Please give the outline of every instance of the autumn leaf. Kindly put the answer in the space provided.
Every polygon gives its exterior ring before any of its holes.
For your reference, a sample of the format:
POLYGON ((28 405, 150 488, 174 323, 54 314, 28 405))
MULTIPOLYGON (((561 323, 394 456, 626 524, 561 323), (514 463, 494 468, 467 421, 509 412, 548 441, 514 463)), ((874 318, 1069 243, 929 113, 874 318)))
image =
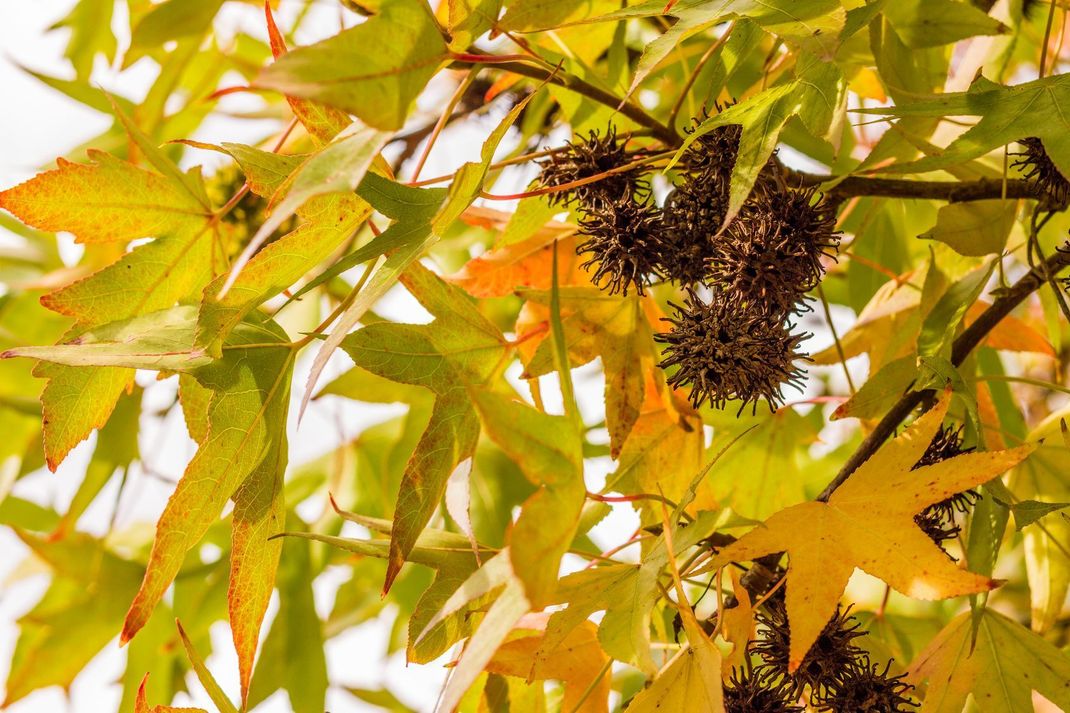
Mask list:
POLYGON ((659 713, 663 711, 693 711, 697 713, 725 713, 721 678, 722 660, 720 651, 701 629, 686 619, 684 625, 688 635, 688 645, 679 651, 656 677, 649 687, 639 692, 627 707, 633 713, 659 713))
POLYGON ((475 297, 483 298, 507 295, 520 288, 532 288, 538 290, 550 289, 554 240, 564 233, 564 237, 559 240, 559 267, 562 285, 579 284, 587 281, 585 274, 578 266, 579 261, 575 254, 575 239, 567 237, 567 233, 555 228, 537 232, 534 236, 523 241, 502 246, 491 250, 469 261, 457 272, 446 278, 475 297))
POLYGON ((309 99, 353 113, 369 125, 385 130, 396 130, 402 127, 412 102, 447 56, 446 46, 428 7, 419 0, 401 0, 384 4, 381 12, 366 22, 313 45, 291 51, 263 70, 257 84, 264 88, 277 90, 286 95, 309 99))
POLYGON ((961 713, 970 696, 980 710, 993 713, 1012 713, 1034 710, 1032 692, 1037 691, 1062 710, 1070 710, 1070 658, 1055 646, 998 612, 986 607, 979 613, 976 623, 970 612, 962 613, 937 635, 911 666, 910 678, 919 683, 929 681, 921 713, 961 713))
POLYGON ((506 353, 505 341, 498 329, 479 313, 459 289, 448 285, 425 268, 415 264, 400 279, 437 319, 430 325, 372 324, 344 339, 342 346, 358 366, 385 378, 426 388, 435 394, 435 405, 429 425, 407 465, 402 480, 395 509, 397 521, 392 533, 391 554, 384 589, 388 590, 421 531, 430 519, 443 496, 449 476, 460 464, 473 456, 479 433, 479 421, 468 388, 484 384, 494 375, 506 353))
MULTIPOLYGON (((562 322, 570 364, 581 365, 601 356, 605 377, 606 420, 610 436, 612 457, 618 456, 639 416, 644 397, 644 368, 651 368, 654 357, 651 347, 650 330, 640 297, 634 295, 630 297, 610 296, 593 287, 575 287, 560 288, 562 322)), ((526 361, 525 378, 534 378, 551 372, 554 368, 553 340, 543 338, 526 361)), ((545 291, 524 290, 519 294, 530 302, 548 309, 551 295, 545 291)))
POLYGON ((146 688, 150 674, 146 673, 139 688, 135 704, 135 713, 208 713, 202 708, 177 707, 162 705, 149 706, 147 699, 146 688))
POLYGON ((913 516, 930 505, 996 477, 1025 458, 1035 448, 1031 444, 1008 450, 966 454, 912 471, 944 419, 951 396, 947 392, 933 408, 869 459, 826 502, 806 502, 777 512, 759 526, 722 550, 709 565, 710 569, 779 552, 788 552, 787 609, 791 627, 789 668, 794 672, 833 613, 855 567, 882 579, 899 592, 918 599, 938 599, 986 591, 999 582, 961 570, 913 522, 913 516))
POLYGON ((500 646, 484 669, 489 672, 517 677, 528 681, 557 680, 564 684, 563 710, 579 713, 607 713, 610 683, 608 668, 610 660, 602 650, 597 639, 597 627, 593 622, 587 622, 573 630, 551 651, 540 654, 547 614, 525 616, 516 626, 516 636, 500 646))
MULTIPOLYGON (((214 273, 213 243, 216 237, 210 209, 198 171, 183 174, 132 125, 126 124, 133 139, 141 145, 158 172, 143 169, 100 152, 90 152, 91 164, 76 164, 60 159, 58 167, 0 194, 0 205, 34 226, 53 231, 67 230, 84 242, 127 241, 148 237, 156 239, 137 247, 117 261, 84 278, 43 296, 43 305, 74 320, 70 337, 96 326, 171 307, 178 301, 195 298, 214 273)), ((118 398, 132 385, 133 371, 115 368, 70 370, 64 367, 42 366, 35 373, 49 379, 42 397, 45 453, 48 466, 54 470, 71 449, 107 421, 118 398)))

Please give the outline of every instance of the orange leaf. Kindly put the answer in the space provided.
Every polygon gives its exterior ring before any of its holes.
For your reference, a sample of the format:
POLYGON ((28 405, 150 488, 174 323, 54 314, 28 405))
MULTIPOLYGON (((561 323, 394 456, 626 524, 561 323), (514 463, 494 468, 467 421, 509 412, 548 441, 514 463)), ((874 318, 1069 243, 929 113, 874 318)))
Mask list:
POLYGON ((87 153, 91 163, 77 164, 61 158, 57 159, 58 168, 41 174, 0 194, 0 207, 10 211, 28 225, 42 230, 71 232, 79 243, 126 241, 169 234, 188 224, 191 217, 199 221, 207 219, 204 208, 178 185, 160 174, 146 170, 97 150, 90 149, 87 153))
POLYGON ((517 629, 534 629, 536 633, 511 640, 500 646, 486 667, 488 672, 517 677, 529 680, 558 680, 564 684, 564 698, 560 710, 578 713, 607 713, 611 684, 608 665, 609 659, 598 642, 596 625, 589 620, 572 630, 556 648, 537 657, 544 635, 548 613, 526 616, 517 624, 517 629))
MULTIPOLYGON (((1054 357, 1056 353, 1049 341, 1041 334, 1021 320, 1013 316, 1006 316, 987 334, 985 345, 998 350, 1002 350, 1039 353, 1054 357)), ((967 326, 979 317, 991 304, 979 300, 970 306, 965 317, 965 325, 967 326)))
POLYGON ((734 595, 738 603, 736 607, 726 609, 721 613, 722 635, 725 640, 733 644, 732 650, 724 660, 722 666, 722 674, 727 677, 731 672, 733 668, 743 666, 747 657, 747 647, 749 643, 755 636, 755 620, 754 609, 748 592, 740 583, 739 573, 733 569, 730 573, 734 595))
MULTIPOLYGON (((552 277, 553 245, 558 232, 543 228, 533 237, 527 240, 489 251, 465 264, 459 271, 447 279, 477 298, 505 296, 520 287, 549 290, 552 277)), ((588 280, 579 265, 575 251, 576 238, 567 237, 559 241, 559 284, 564 285, 584 284, 588 280)))

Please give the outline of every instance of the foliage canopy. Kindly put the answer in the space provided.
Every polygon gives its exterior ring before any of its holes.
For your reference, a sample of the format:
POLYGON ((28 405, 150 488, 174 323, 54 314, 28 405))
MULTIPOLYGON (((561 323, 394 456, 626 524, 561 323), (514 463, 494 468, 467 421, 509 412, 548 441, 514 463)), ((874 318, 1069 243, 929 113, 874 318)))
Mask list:
MULTIPOLYGON (((74 79, 35 75, 54 89, 115 119, 112 128, 25 182, 0 192, 0 224, 15 241, 0 257, 0 521, 51 576, 42 600, 20 620, 4 705, 73 680, 102 648, 127 645, 121 712, 173 711, 194 677, 218 712, 252 710, 281 689, 297 713, 326 710, 328 640, 375 618, 393 627, 386 651, 423 665, 452 664, 436 710, 594 713, 681 710, 714 713, 1070 710, 1070 438, 1067 434, 1070 258, 1070 82, 1062 46, 1070 20, 1065 4, 1016 0, 311 0, 259 3, 219 0, 125 0, 129 26, 114 36, 116 0, 78 0, 62 23, 74 79), (82 515, 147 472, 138 431, 174 411, 196 449, 152 530, 119 522, 94 535, 82 515), (291 464, 289 449, 312 404, 397 404, 401 413, 340 440, 318 461, 291 464), (89 462, 70 504, 43 505, 30 496, 41 469, 56 470, 79 447, 89 462), (92 81, 100 62, 157 70, 143 99, 104 94, 92 81), (237 660, 237 691, 223 691, 206 662, 217 621, 227 622, 237 660), (249 144, 204 134, 203 122, 222 115, 273 129, 249 144), (337 32, 295 42, 326 6, 343 20, 337 32), (218 15, 243 11, 262 31, 224 32, 218 15), (428 319, 392 319, 400 294, 418 301, 428 319), (259 111, 232 115, 231 94, 258 96, 259 111), (342 573, 328 612, 314 598, 342 573), (149 407, 148 392, 175 395, 161 413, 149 407)), ((407 711, 406 691, 349 690, 380 709, 407 711)))

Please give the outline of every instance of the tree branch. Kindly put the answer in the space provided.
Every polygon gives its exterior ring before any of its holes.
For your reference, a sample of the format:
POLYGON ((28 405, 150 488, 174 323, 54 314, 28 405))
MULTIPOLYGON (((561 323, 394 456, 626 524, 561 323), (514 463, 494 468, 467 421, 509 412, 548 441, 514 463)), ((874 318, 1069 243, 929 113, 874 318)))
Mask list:
MULTIPOLYGON (((960 365, 998 323, 1035 291, 1046 282, 1046 275, 1053 275, 1070 265, 1070 250, 1057 252, 1035 267, 1010 287, 1003 290, 992 304, 953 341, 951 361, 956 367, 960 365)), ((936 392, 931 389, 906 393, 882 419, 854 453, 850 456, 836 476, 816 499, 825 502, 843 484, 858 467, 874 454, 918 405, 936 392)))
MULTIPOLYGON (((670 146, 680 146, 682 138, 670 127, 658 121, 639 106, 572 75, 560 72, 555 73, 540 67, 525 62, 511 61, 503 62, 495 61, 487 64, 495 68, 541 81, 546 81, 578 93, 615 110, 647 129, 656 137, 670 146)), ((469 67, 478 62, 465 60, 452 62, 452 66, 469 67)), ((477 52, 471 52, 468 54, 484 54, 477 52)), ((489 60, 494 58, 488 55, 489 60)))

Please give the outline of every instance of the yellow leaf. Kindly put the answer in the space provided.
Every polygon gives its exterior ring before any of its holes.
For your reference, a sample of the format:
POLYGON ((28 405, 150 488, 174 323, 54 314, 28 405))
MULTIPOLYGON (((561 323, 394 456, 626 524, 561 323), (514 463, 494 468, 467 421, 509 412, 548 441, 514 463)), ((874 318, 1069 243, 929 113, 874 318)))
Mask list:
POLYGON ((690 713, 725 713, 721 675, 721 651, 686 618, 683 623, 688 634, 689 646, 678 653, 664 668, 650 686, 635 696, 627 709, 629 713, 667 713, 673 711, 686 711, 690 713))
POLYGON ((532 680, 559 680, 565 685, 561 710, 577 713, 606 713, 611 686, 608 664, 609 658, 598 643, 597 626, 589 620, 572 630, 564 640, 549 652, 538 655, 544 638, 547 613, 527 617, 518 624, 519 629, 536 629, 535 633, 511 640, 501 645, 485 668, 489 672, 532 680))
POLYGON ((724 610, 721 614, 722 635, 725 640, 733 644, 732 650, 724 660, 722 666, 722 674, 727 677, 734 668, 743 666, 747 658, 747 646, 754 637, 755 633, 755 624, 754 609, 748 591, 740 584, 738 571, 730 569, 730 575, 733 587, 733 592, 737 602, 737 606, 724 610))
POLYGON ((719 553, 708 568, 714 569, 735 561, 750 561, 772 553, 787 552, 789 560, 786 597, 788 617, 791 624, 789 670, 795 671, 833 613, 855 567, 883 580, 899 592, 918 599, 939 599, 986 591, 998 585, 995 580, 959 569, 914 523, 913 516, 931 504, 988 481, 1023 460, 1035 447, 1030 444, 1013 449, 965 454, 912 471, 945 418, 951 394, 947 391, 933 408, 861 466, 826 502, 805 502, 780 511, 719 553))

